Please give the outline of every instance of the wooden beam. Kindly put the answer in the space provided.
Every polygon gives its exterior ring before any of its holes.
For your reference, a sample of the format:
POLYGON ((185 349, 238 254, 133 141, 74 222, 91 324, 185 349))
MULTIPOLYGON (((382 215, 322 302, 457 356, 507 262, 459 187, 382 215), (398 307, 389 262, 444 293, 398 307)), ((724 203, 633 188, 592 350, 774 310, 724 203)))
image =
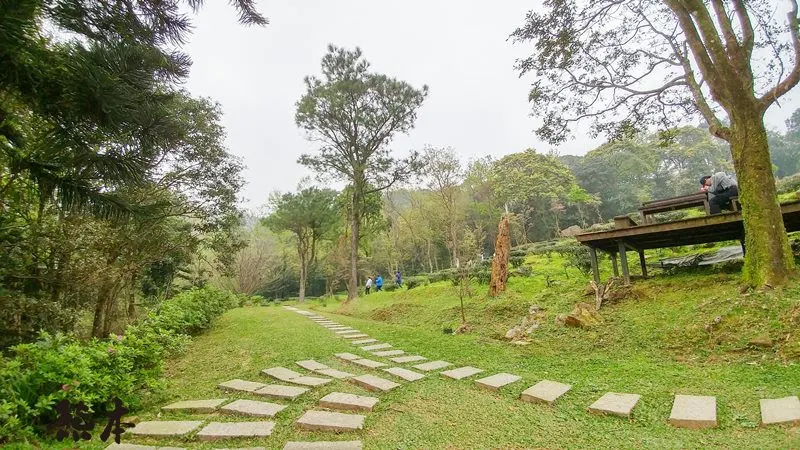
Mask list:
POLYGON ((620 261, 622 269, 623 278, 625 285, 630 285, 630 278, 628 265, 626 253, 626 247, 623 241, 620 240, 618 243, 618 249, 620 257, 620 261))
POLYGON ((594 281, 598 287, 600 283, 599 268, 598 270, 597 252, 594 247, 589 247, 591 265, 594 281))
POLYGON ((614 277, 619 277, 619 273, 617 261, 617 253, 615 252, 610 252, 612 264, 613 273, 614 277))
POLYGON ((648 274, 647 275, 647 270, 645 262, 645 257, 643 249, 638 251, 640 262, 640 264, 642 272, 644 278, 647 278, 648 274))

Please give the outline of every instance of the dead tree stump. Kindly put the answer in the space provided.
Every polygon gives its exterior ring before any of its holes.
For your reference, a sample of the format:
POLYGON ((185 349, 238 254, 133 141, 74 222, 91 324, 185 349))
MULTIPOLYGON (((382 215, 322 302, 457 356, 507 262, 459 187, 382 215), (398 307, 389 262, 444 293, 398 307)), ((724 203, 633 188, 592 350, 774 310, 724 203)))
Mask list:
POLYGON ((507 214, 502 216, 499 224, 494 256, 492 260, 492 267, 489 291, 489 296, 495 296, 504 291, 509 277, 508 271, 508 267, 510 252, 509 218, 507 214))

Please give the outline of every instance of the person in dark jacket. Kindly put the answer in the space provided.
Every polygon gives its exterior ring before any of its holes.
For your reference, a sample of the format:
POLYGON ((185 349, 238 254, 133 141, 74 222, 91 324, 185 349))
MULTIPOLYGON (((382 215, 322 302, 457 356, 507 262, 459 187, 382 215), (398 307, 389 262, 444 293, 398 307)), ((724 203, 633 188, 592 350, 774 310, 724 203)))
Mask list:
POLYGON ((708 193, 710 210, 710 214, 720 214, 722 209, 731 210, 731 198, 738 197, 738 186, 734 178, 722 172, 714 173, 716 174, 703 176, 700 180, 701 187, 700 190, 708 193))
POLYGON ((398 270, 395 275, 395 283, 398 289, 402 287, 402 277, 400 271, 398 270))

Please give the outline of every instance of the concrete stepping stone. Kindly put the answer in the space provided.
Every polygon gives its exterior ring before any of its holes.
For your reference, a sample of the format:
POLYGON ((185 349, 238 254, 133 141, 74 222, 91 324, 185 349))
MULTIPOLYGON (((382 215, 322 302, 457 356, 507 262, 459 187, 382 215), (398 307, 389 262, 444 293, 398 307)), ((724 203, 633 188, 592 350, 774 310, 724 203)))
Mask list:
POLYGON ((428 359, 419 355, 410 355, 408 356, 402 356, 390 358, 390 360, 396 363, 403 363, 423 361, 428 359))
POLYGON ((379 402, 379 398, 365 396, 361 396, 348 393, 334 392, 325 396, 321 399, 319 404, 321 407, 340 410, 361 411, 372 411, 375 405, 379 402))
POLYGON ((249 381, 238 379, 234 379, 218 384, 218 388, 225 390, 232 391, 250 392, 254 392, 267 386, 266 384, 262 383, 249 381))
POLYGON ((338 325, 330 328, 329 329, 336 331, 346 331, 355 330, 351 327, 338 325))
POLYGON ((290 441, 283 448, 283 450, 362 450, 363 447, 361 441, 326 441, 304 442, 290 441))
POLYGON ((350 381, 370 391, 379 391, 386 392, 401 386, 401 385, 392 381, 372 375, 367 374, 351 378, 350 381))
POLYGON ((675 427, 696 429, 705 428, 712 428, 717 426, 717 417, 716 398, 712 396, 675 395, 674 401, 669 419, 669 423, 675 427))
POLYGON ((313 360, 305 360, 301 361, 297 361, 296 364, 301 367, 307 370, 311 371, 315 371, 327 369, 330 369, 330 367, 326 365, 313 360))
POLYGON ((233 402, 221 408, 220 411, 226 413, 257 417, 273 417, 279 412, 286 408, 286 406, 278 404, 260 401, 240 399, 233 402))
POLYGON ((437 361, 432 361, 412 366, 414 368, 424 371, 431 371, 441 369, 447 367, 452 366, 452 364, 448 362, 440 360, 435 360, 437 361))
POLYGON ((597 414, 607 414, 630 418, 633 409, 638 402, 641 396, 637 394, 618 393, 608 392, 588 407, 588 411, 597 414))
POLYGON ((499 391, 502 387, 515 382, 519 381, 522 377, 516 375, 505 373, 500 373, 491 376, 475 380, 476 385, 485 388, 495 391, 499 391))
POLYGON ((459 368, 453 369, 447 371, 441 372, 441 375, 451 379, 458 380, 472 376, 482 372, 484 370, 469 366, 459 368))
POLYGON ((283 367, 272 367, 274 368, 263 369, 262 374, 270 376, 277 379, 281 381, 290 381, 297 378, 304 376, 299 373, 283 367))
POLYGON ((118 444, 114 442, 105 449, 108 450, 186 450, 182 447, 159 447, 153 446, 123 443, 118 444))
POLYGON ((353 334, 357 334, 362 333, 358 330, 352 329, 346 329, 348 330, 344 330, 336 331, 335 334, 342 335, 353 334))
POLYGON ((290 386, 271 384, 264 387, 253 392, 256 395, 282 399, 294 400, 301 395, 309 391, 309 389, 295 386, 290 386))
POLYGON ((365 346, 361 347, 362 350, 369 351, 379 350, 392 348, 392 345, 387 343, 381 343, 383 344, 378 344, 365 346))
POLYGON ((351 361, 359 359, 363 359, 362 358, 361 356, 350 353, 336 353, 334 356, 347 361, 351 361))
POLYGON ((126 433, 139 436, 167 437, 172 436, 182 437, 190 433, 200 427, 204 423, 201 421, 146 421, 137 423, 135 427, 126 429, 126 433))
POLYGON ((381 362, 368 359, 362 359, 364 358, 350 361, 351 362, 358 365, 369 368, 378 368, 386 366, 387 364, 381 362))
POLYGON ((314 387, 323 385, 329 383, 334 380, 327 378, 323 378, 307 376, 301 376, 303 377, 296 378, 288 381, 288 382, 301 385, 306 386, 314 387))
POLYGON ((315 372, 327 376, 337 379, 346 379, 352 377, 356 375, 346 372, 335 369, 329 368, 330 369, 319 370, 315 372))
POLYGON ((534 402, 543 402, 551 405, 560 397, 570 390, 572 386, 570 385, 548 380, 543 380, 522 392, 521 398, 523 401, 534 402))
POLYGON ((355 334, 347 334, 340 336, 346 339, 357 339, 369 337, 367 334, 363 333, 359 333, 355 334))
POLYGON ((404 355, 406 353, 402 350, 387 350, 383 351, 375 351, 371 354, 381 357, 387 357, 404 355))
POLYGON ((306 430, 337 431, 350 431, 363 429, 363 425, 365 420, 365 416, 361 415, 322 411, 307 411, 294 423, 300 428, 306 430))
POLYGON ((354 341, 351 341, 352 344, 357 345, 368 344, 372 343, 377 342, 377 339, 372 338, 368 338, 366 339, 362 339, 354 341))
POLYGON ((416 381, 425 377, 425 375, 414 371, 403 368, 395 367, 391 368, 383 369, 383 370, 389 373, 398 377, 402 378, 407 381, 416 381))
POLYGON ((164 411, 179 411, 197 413, 210 413, 215 411, 223 404, 228 401, 227 397, 222 399, 195 400, 179 401, 165 406, 161 408, 164 411))
POLYGON ((211 422, 198 432, 197 437, 201 440, 207 441, 232 438, 242 438, 265 437, 271 435, 276 423, 269 421, 252 421, 250 422, 211 422))
POLYGON ((796 395, 777 399, 760 399, 761 419, 762 425, 781 424, 800 424, 800 400, 796 395))

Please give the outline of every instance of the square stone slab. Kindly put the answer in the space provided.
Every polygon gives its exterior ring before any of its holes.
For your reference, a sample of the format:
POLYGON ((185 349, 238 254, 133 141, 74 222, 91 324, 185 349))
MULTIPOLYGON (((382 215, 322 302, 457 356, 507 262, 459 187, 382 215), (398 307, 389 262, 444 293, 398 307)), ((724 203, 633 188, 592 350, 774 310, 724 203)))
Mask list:
POLYGON ((283 367, 274 367, 262 370, 262 374, 267 375, 282 381, 290 381, 300 377, 304 375, 283 367))
POLYGON ((297 361, 296 364, 301 367, 307 370, 312 371, 316 371, 320 370, 329 369, 330 367, 326 365, 313 360, 305 360, 301 361, 297 361))
POLYGON ((350 381, 370 391, 381 391, 385 392, 396 388, 401 385, 395 382, 369 374, 351 378, 350 381))
POLYGON ((395 367, 391 367, 393 368, 382 369, 389 373, 398 377, 402 378, 407 381, 416 381, 425 377, 425 375, 403 368, 395 367))
POLYGON ((352 329, 348 329, 344 330, 336 331, 335 334, 341 335, 356 334, 362 333, 358 330, 352 329))
POLYGON ((254 392, 268 385, 262 383, 249 381, 238 379, 234 379, 219 384, 218 386, 220 389, 232 391, 254 392))
POLYGON ((674 401, 669 419, 669 423, 676 427, 697 429, 702 428, 712 428, 717 426, 716 402, 716 398, 712 396, 703 396, 675 395, 674 401))
POLYGON ((399 356, 404 354, 406 353, 402 350, 387 350, 383 351, 378 351, 372 352, 372 354, 377 356, 384 357, 399 356))
POLYGON ((373 343, 377 342, 377 339, 371 338, 366 338, 368 339, 363 339, 351 341, 352 344, 356 345, 360 345, 373 343))
POLYGON ((336 331, 342 331, 355 330, 352 328, 347 326, 343 326, 340 325, 329 328, 330 329, 336 331))
POLYGON ((402 356, 391 358, 389 359, 392 361, 396 363, 405 363, 423 361, 428 359, 419 355, 410 355, 408 356, 402 356))
POLYGON ((257 395, 281 399, 293 400, 309 390, 308 388, 271 384, 252 392, 257 395))
POLYGON ((448 362, 440 360, 435 360, 437 361, 432 361, 412 366, 414 368, 424 371, 431 371, 440 369, 451 366, 452 364, 448 362))
POLYGON ((160 408, 165 411, 181 411, 199 413, 210 413, 216 411, 219 407, 229 399, 224 398, 222 399, 194 400, 182 401, 176 402, 160 408))
POLYGON ((482 372, 484 370, 469 366, 464 367, 458 368, 442 372, 441 371, 441 375, 453 379, 458 380, 472 376, 482 372))
POLYGON ((800 424, 800 399, 796 396, 791 396, 778 399, 760 399, 760 406, 762 421, 762 425, 781 424, 787 423, 792 424, 800 424))
POLYGON ((302 442, 293 441, 287 443, 283 448, 283 450, 362 450, 362 445, 361 441, 328 441, 302 442))
POLYGON ((378 344, 365 346, 361 347, 362 350, 369 351, 380 350, 385 349, 392 348, 392 345, 387 343, 381 343, 383 344, 378 344))
POLYGON ((276 423, 269 421, 254 421, 252 422, 211 422, 198 432, 197 437, 201 440, 207 441, 220 439, 237 438, 265 437, 271 435, 276 423))
POLYGON ((617 393, 609 392, 604 395, 587 408, 589 412, 600 414, 607 414, 625 417, 630 417, 633 409, 635 407, 641 396, 637 394, 617 393))
POLYGON ((226 413, 257 417, 273 417, 279 412, 286 408, 286 406, 267 402, 241 399, 233 402, 221 408, 220 411, 226 413))
POLYGON ((351 361, 351 362, 358 365, 369 368, 377 368, 386 366, 387 364, 377 361, 366 359, 358 359, 351 361))
POLYGON ((184 436, 200 427, 204 423, 201 421, 146 421, 137 423, 135 427, 126 429, 126 433, 139 436, 152 436, 156 437, 175 436, 184 436))
POLYGON ((492 390, 497 391, 502 387, 515 382, 519 381, 522 377, 516 375, 505 373, 501 373, 476 380, 475 381, 476 385, 492 390))
POLYGON ((359 359, 363 358, 362 357, 351 353, 336 353, 335 356, 339 358, 347 361, 351 361, 359 359))
POLYGON ((105 449, 107 450, 157 450, 157 446, 151 446, 132 444, 122 443, 118 444, 114 442, 105 449))
POLYGON ((330 368, 331 369, 318 370, 317 373, 337 379, 347 379, 356 375, 350 373, 330 368))
POLYGON ((540 402, 552 404, 561 396, 570 390, 572 386, 570 385, 548 380, 543 380, 522 392, 521 398, 523 401, 534 402, 540 402))
POLYGON ((347 393, 333 392, 320 399, 320 406, 326 408, 342 410, 361 411, 372 411, 374 407, 379 401, 379 399, 374 397, 362 396, 347 393))
POLYGON ((329 378, 322 378, 307 376, 302 376, 288 381, 292 383, 301 385, 314 387, 326 384, 333 380, 329 378))
POLYGON ((338 431, 350 431, 362 429, 364 424, 365 416, 361 415, 340 413, 323 411, 306 411, 295 423, 299 428, 307 430, 338 431))
POLYGON ((346 339, 356 339, 370 337, 366 334, 362 333, 358 333, 354 334, 347 334, 340 336, 346 339))

